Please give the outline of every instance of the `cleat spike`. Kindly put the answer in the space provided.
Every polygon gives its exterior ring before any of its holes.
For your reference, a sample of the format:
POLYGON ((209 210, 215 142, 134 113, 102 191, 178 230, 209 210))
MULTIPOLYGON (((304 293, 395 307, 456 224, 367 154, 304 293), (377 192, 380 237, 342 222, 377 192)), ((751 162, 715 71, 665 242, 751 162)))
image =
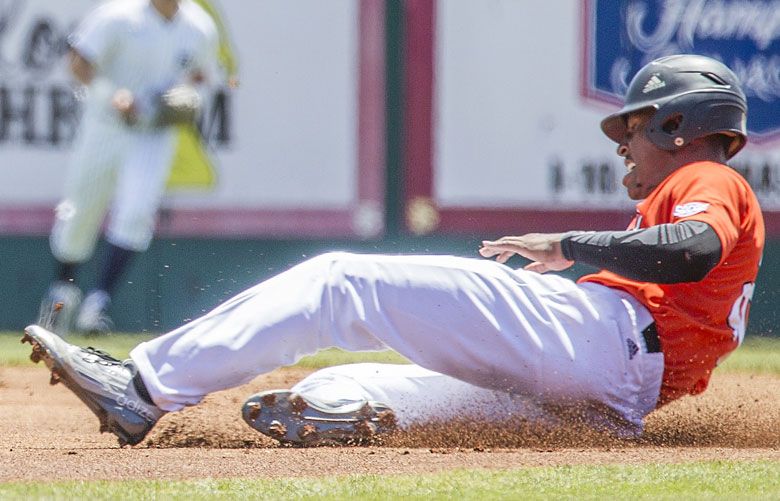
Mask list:
POLYGON ((289 402, 290 408, 293 413, 299 414, 303 412, 303 411, 307 409, 308 405, 304 399, 300 395, 294 394, 289 397, 289 402))
POLYGON ((45 353, 43 349, 39 343, 33 341, 32 346, 32 351, 30 355, 30 359, 36 364, 42 360, 45 353))
POLYGON ((32 345, 33 343, 33 338, 25 331, 23 336, 20 341, 23 344, 27 343, 32 345))
POLYGON ((61 378, 60 374, 57 371, 53 370, 51 372, 50 380, 49 384, 53 386, 60 382, 61 378))
POLYGON ((270 423, 268 430, 272 438, 279 440, 283 439, 286 435, 287 431, 286 427, 278 420, 275 420, 270 423))
POLYGON ((246 407, 249 409, 248 416, 254 422, 259 416, 260 412, 262 408, 261 404, 257 402, 251 402, 246 404, 246 407))
POLYGON ((98 414, 97 415, 99 422, 99 432, 102 433, 111 432, 107 416, 102 412, 98 414))
POLYGON ((331 407, 326 404, 321 406, 316 400, 309 401, 302 395, 286 390, 271 390, 251 396, 244 405, 243 417, 247 424, 261 433, 281 443, 308 447, 322 445, 367 445, 375 443, 381 434, 388 432, 396 426, 396 418, 393 410, 379 402, 370 401, 331 407), (273 401, 276 405, 264 405, 273 401))
POLYGON ((298 433, 299 438, 305 442, 312 441, 317 439, 318 432, 316 426, 309 424, 305 424, 299 428, 298 433))

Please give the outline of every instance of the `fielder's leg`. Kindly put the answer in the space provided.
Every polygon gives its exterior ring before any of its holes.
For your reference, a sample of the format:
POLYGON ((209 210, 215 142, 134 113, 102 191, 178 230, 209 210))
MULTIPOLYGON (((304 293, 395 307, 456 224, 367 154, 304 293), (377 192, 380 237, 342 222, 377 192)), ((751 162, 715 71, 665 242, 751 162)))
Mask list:
POLYGON ((148 249, 153 236, 155 217, 163 196, 174 150, 175 134, 171 128, 152 131, 127 131, 130 146, 127 153, 119 167, 115 193, 106 234, 108 252, 97 281, 97 287, 86 295, 76 321, 76 329, 89 334, 106 333, 114 327, 108 312, 114 288, 134 256, 148 249))
POLYGON ((68 167, 63 198, 56 208, 54 223, 50 237, 51 252, 58 263, 58 278, 49 288, 42 301, 37 322, 63 336, 69 332, 81 301, 81 292, 73 281, 76 267, 92 256, 113 189, 115 180, 115 168, 124 151, 121 130, 95 123, 85 116, 84 127, 79 132, 68 167))

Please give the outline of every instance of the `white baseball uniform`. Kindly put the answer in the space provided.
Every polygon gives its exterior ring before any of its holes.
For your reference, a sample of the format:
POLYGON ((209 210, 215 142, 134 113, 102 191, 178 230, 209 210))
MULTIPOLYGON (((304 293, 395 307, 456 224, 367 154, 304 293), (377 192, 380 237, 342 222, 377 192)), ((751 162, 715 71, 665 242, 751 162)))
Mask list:
POLYGON ((163 195, 175 145, 175 136, 173 127, 157 128, 150 125, 158 96, 168 88, 187 81, 195 71, 212 76, 217 62, 217 34, 215 26, 208 14, 190 0, 182 0, 174 17, 168 21, 146 0, 113 0, 97 8, 88 15, 70 39, 71 47, 94 66, 95 76, 86 92, 81 123, 68 169, 64 198, 58 206, 50 241, 54 256, 62 262, 83 262, 91 256, 106 212, 110 205, 110 221, 106 233, 107 240, 116 246, 135 251, 147 250, 152 237, 156 213, 163 195), (133 93, 140 118, 138 125, 131 127, 125 124, 111 105, 113 94, 122 87, 133 93))
POLYGON ((241 293, 209 313, 165 335, 138 345, 130 354, 156 405, 171 412, 199 402, 206 394, 248 382, 257 375, 293 363, 305 355, 333 346, 353 351, 393 348, 416 365, 355 364, 320 370, 293 388, 327 408, 362 400, 378 400, 393 408, 401 425, 460 416, 480 416, 500 419, 519 414, 528 418, 538 417, 549 404, 571 404, 599 410, 588 414, 596 427, 609 427, 618 434, 631 436, 642 432, 642 418, 656 406, 663 369, 663 354, 647 352, 641 331, 653 321, 647 309, 629 294, 595 284, 577 284, 562 277, 512 269, 494 261, 447 256, 400 256, 329 253, 314 258, 241 293), (623 418, 610 423, 602 407, 606 406, 623 418))

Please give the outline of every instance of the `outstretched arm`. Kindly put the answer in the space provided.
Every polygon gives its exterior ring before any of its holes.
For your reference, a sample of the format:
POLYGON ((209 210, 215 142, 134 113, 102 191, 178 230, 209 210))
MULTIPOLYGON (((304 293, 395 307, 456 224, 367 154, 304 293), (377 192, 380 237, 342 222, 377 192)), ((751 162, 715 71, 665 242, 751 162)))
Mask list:
POLYGON ((618 274, 631 279, 657 283, 675 283, 700 281, 719 263, 722 251, 720 240, 714 229, 704 222, 691 220, 672 224, 665 224, 638 230, 611 232, 572 232, 561 234, 532 234, 516 237, 504 237, 495 241, 485 241, 479 253, 485 257, 496 257, 499 262, 506 262, 514 253, 533 260, 524 268, 539 272, 563 270, 577 260, 618 274))

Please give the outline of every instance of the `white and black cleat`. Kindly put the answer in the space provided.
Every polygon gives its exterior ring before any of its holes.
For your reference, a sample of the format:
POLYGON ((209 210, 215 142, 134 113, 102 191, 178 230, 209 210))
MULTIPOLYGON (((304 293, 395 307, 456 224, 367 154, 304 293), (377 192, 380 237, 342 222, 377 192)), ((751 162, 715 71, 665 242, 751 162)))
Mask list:
POLYGON ((396 418, 394 412, 386 405, 376 402, 367 402, 350 404, 333 408, 324 408, 289 390, 272 390, 253 395, 245 403, 242 410, 243 419, 254 429, 284 444, 304 447, 326 445, 362 445, 376 443, 383 435, 396 429, 396 418))
POLYGON ((50 384, 62 383, 78 397, 100 420, 100 432, 110 432, 117 436, 120 446, 139 444, 165 412, 154 405, 143 400, 136 391, 133 381, 136 371, 131 361, 120 361, 101 351, 93 348, 81 348, 68 343, 57 335, 37 325, 32 325, 27 327, 21 341, 32 345, 31 360, 36 363, 42 360, 51 371, 50 384))

